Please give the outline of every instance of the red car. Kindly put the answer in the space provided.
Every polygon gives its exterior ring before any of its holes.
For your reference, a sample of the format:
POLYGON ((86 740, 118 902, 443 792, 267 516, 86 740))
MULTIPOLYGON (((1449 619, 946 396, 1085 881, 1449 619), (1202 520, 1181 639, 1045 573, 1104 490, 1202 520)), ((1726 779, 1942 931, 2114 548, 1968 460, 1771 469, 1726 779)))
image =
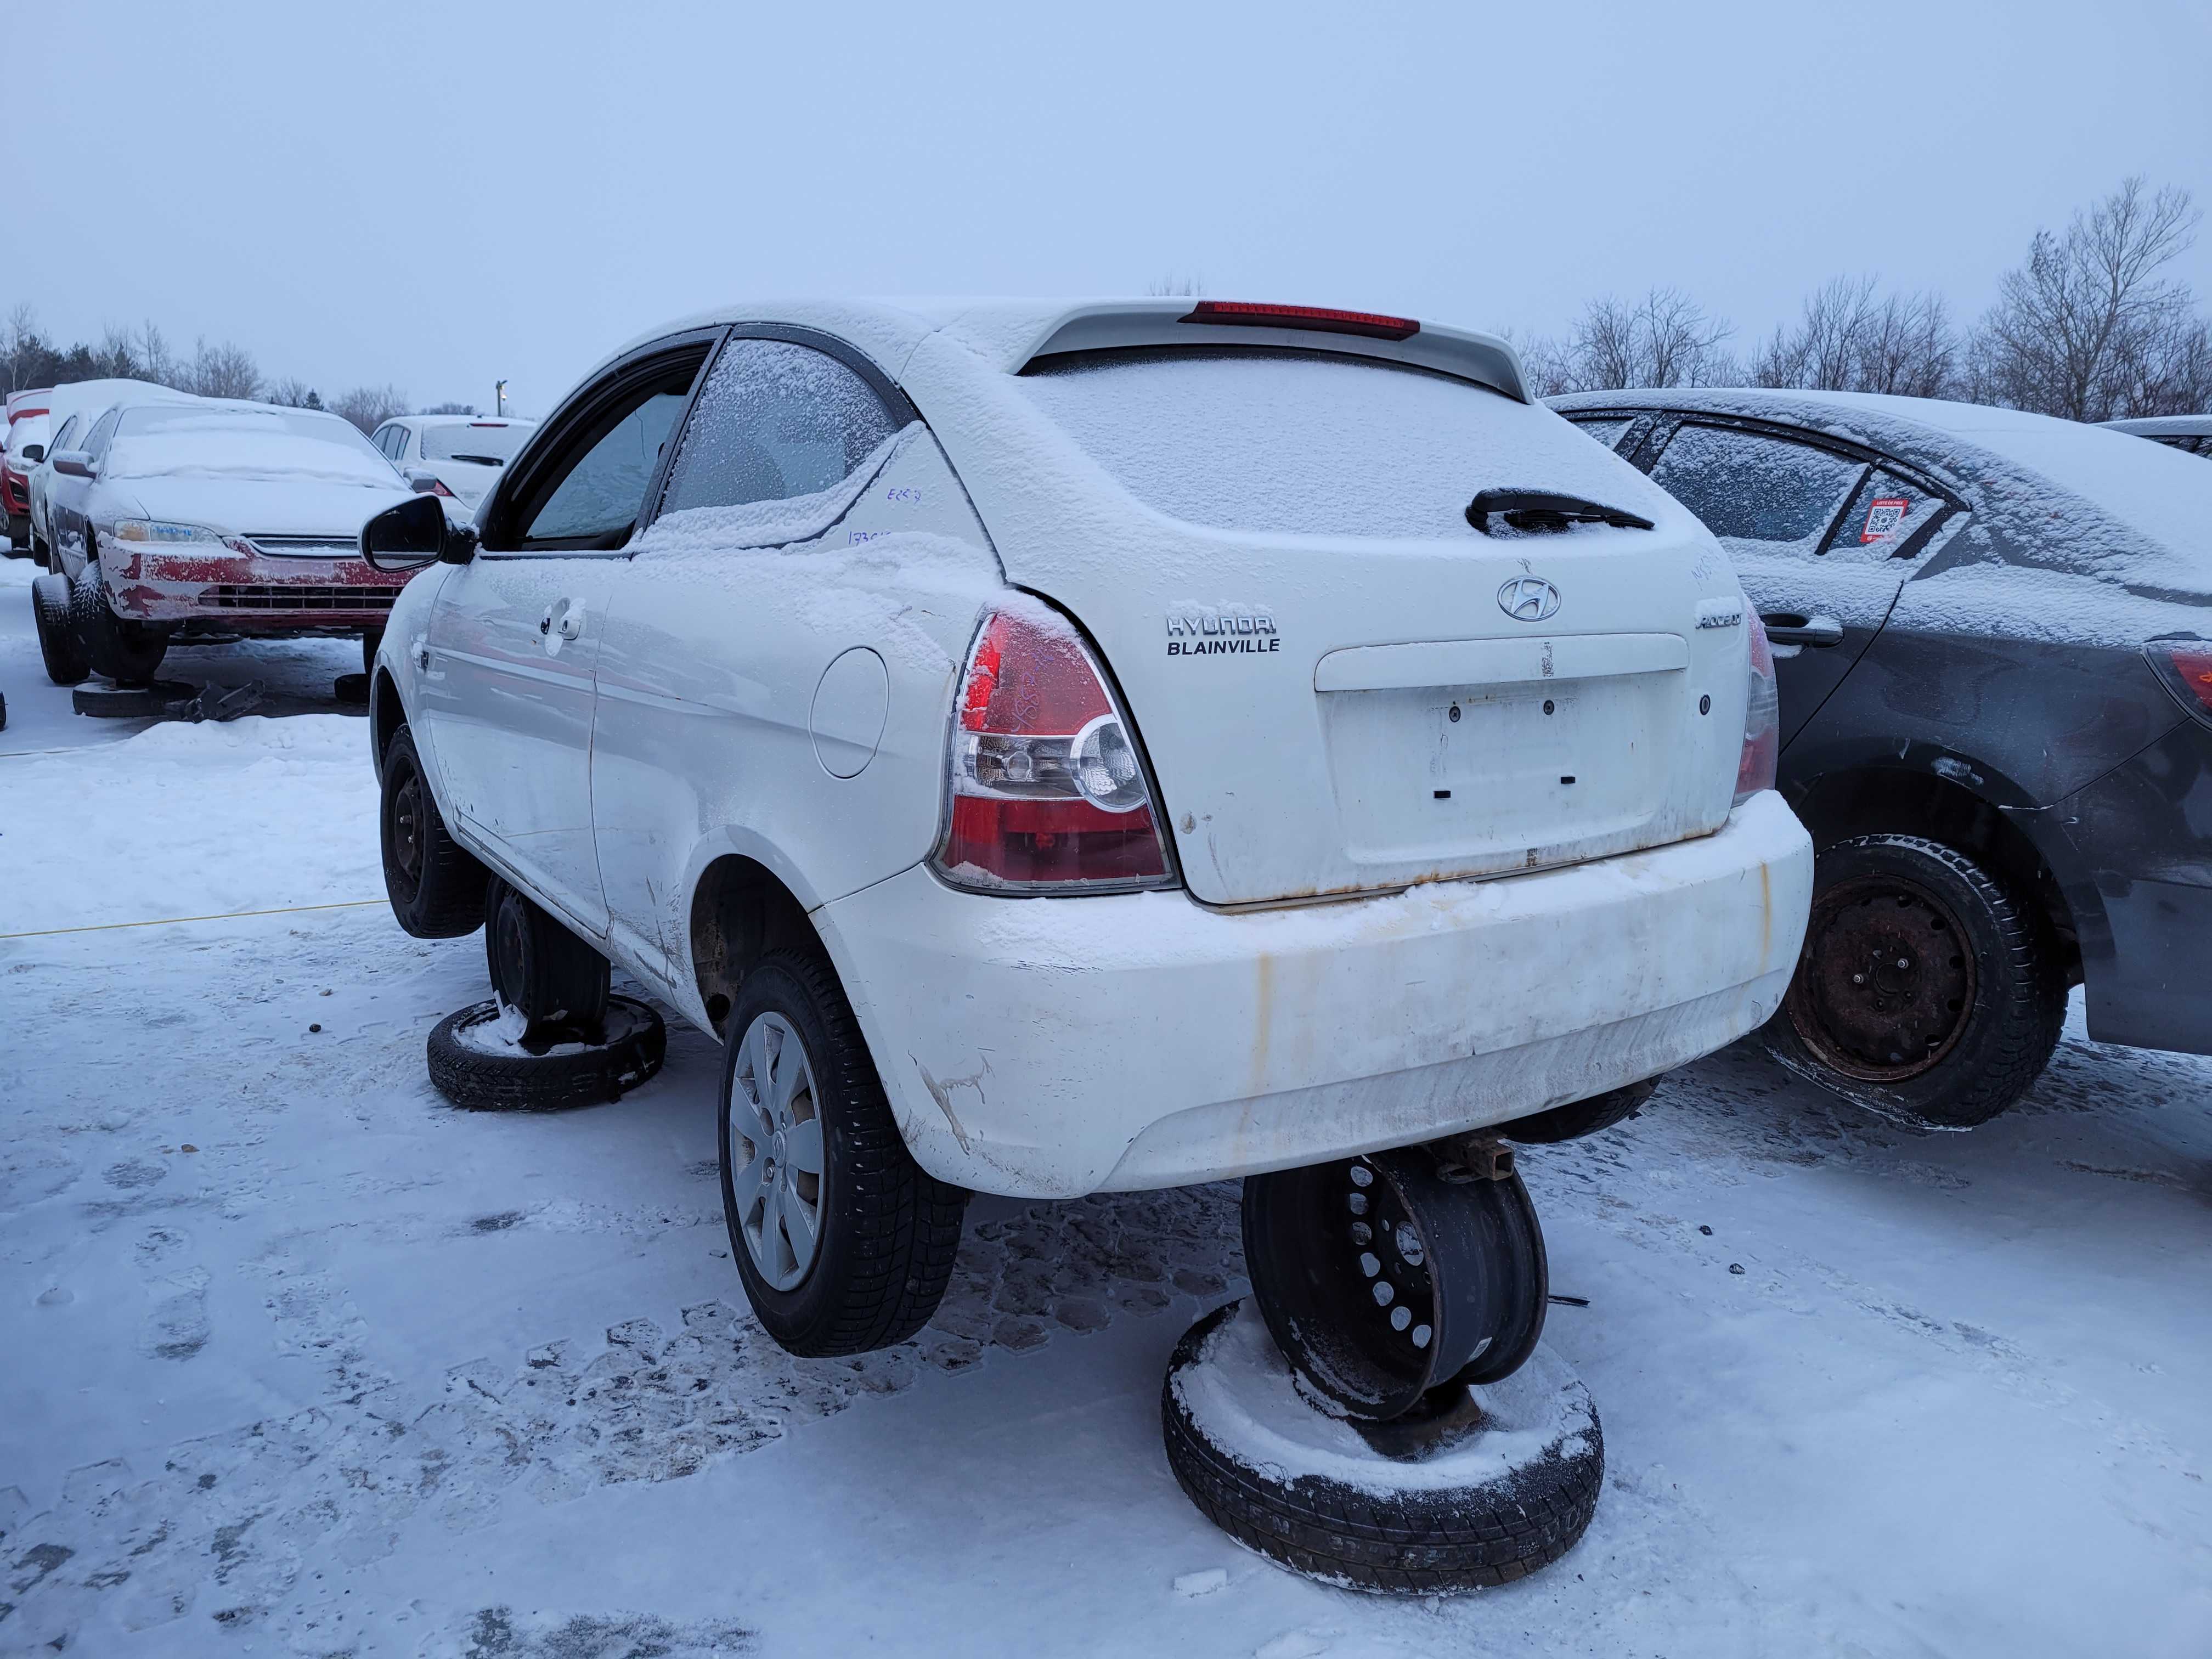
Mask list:
POLYGON ((51 388, 39 388, 9 393, 5 402, 7 426, 3 447, 0 447, 0 508, 3 508, 11 556, 28 556, 30 550, 28 472, 44 453, 51 388), (25 455, 26 448, 35 448, 38 453, 25 455))

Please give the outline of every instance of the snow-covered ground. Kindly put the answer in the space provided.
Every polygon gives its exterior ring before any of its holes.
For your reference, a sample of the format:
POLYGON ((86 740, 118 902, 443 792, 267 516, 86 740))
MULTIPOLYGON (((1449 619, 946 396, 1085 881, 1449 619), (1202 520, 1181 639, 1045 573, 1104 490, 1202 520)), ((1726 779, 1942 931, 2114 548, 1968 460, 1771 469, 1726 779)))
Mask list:
MULTIPOLYGON (((1578 1145, 1524 1154, 1560 1289, 1591 1304, 1553 1310, 1548 1340, 1588 1381, 1604 1419, 1609 1479, 1590 1534, 1559 1565, 1511 1589, 1436 1604, 1380 1601, 1306 1583, 1238 1551, 1182 1498, 1160 1450, 1158 1391, 1175 1339, 1240 1283, 1233 1188, 1028 1206, 978 1201, 951 1297, 918 1342, 853 1363, 789 1359, 750 1322, 726 1249, 713 1163, 717 1049, 675 1025, 663 1075, 620 1104, 559 1116, 467 1115, 443 1105, 424 1079, 427 1030, 484 986, 480 941, 411 942, 380 905, 307 909, 380 897, 362 724, 336 714, 118 731, 68 716, 23 648, 15 565, 0 592, 0 684, 19 723, 0 738, 0 1653, 514 1656, 905 1653, 1160 1655, 2202 1655, 2212 1650, 2212 1062, 2090 1046, 2074 1024, 2051 1073, 2015 1113, 1967 1136, 1911 1137, 1838 1106, 1741 1048, 1678 1073, 1638 1121, 1578 1145), (242 910, 283 913, 137 928, 109 925, 242 910)), ((258 653, 270 659, 353 665, 340 641, 258 653)))

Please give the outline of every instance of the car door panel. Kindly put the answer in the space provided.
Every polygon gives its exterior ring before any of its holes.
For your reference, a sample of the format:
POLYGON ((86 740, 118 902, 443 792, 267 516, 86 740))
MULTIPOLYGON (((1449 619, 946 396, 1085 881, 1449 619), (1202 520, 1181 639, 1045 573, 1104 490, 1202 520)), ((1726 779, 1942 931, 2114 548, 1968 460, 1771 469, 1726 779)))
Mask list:
POLYGON ((1659 451, 1650 475, 1706 521, 1728 552, 1747 595, 1774 640, 1784 749, 1839 686, 1886 623, 1910 566, 1893 557, 1894 534, 1869 542, 1844 539, 1847 527, 1866 522, 1862 508, 1878 474, 1868 457, 1767 431, 1692 420, 1679 426, 1659 451))
POLYGON ((518 477, 516 499, 499 501, 483 522, 488 546, 441 587, 428 631, 422 697, 456 824, 546 905, 593 937, 605 937, 608 919, 592 830, 591 775, 595 675, 610 593, 707 345, 702 341, 640 354, 576 395, 559 415, 542 465, 518 477))
POLYGON ((605 556, 544 557, 485 553, 448 579, 434 612, 427 641, 430 661, 422 681, 423 708, 455 813, 497 847, 501 860, 577 923, 603 934, 606 920, 592 844, 588 776, 593 674, 613 564, 605 556))

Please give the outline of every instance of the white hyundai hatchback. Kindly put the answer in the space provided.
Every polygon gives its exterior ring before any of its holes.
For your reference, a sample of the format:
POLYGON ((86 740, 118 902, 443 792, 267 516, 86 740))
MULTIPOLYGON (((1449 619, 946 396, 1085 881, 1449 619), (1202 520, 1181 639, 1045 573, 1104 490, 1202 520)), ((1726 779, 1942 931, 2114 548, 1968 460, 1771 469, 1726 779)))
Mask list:
POLYGON ((468 933, 510 896, 553 922, 529 949, 613 959, 726 1048, 721 1158, 735 1256, 763 1324, 799 1352, 857 1352, 918 1329, 943 1291, 968 1191, 1048 1198, 1215 1181, 1428 1143, 1620 1091, 1750 1032, 1776 1010, 1797 959, 1813 870, 1808 837, 1775 792, 1772 667, 1727 559, 1691 514, 1530 396, 1512 350, 1498 339, 1395 318, 1294 307, 1152 300, 918 308, 819 303, 727 309, 646 335, 592 371, 507 466, 471 526, 452 526, 425 497, 372 520, 363 546, 384 564, 439 561, 403 590, 378 653, 372 697, 388 884, 398 919, 418 937, 468 933))

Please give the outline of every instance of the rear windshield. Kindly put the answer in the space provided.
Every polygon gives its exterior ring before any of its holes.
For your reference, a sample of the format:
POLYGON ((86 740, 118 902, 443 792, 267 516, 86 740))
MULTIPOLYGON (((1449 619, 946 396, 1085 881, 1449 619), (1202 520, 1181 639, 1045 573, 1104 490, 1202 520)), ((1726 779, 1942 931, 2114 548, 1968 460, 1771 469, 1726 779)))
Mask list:
POLYGON ((142 406, 123 411, 104 471, 114 477, 195 474, 263 477, 300 477, 390 487, 399 482, 389 461, 350 423, 337 416, 292 410, 180 404, 142 406))
POLYGON ((512 422, 459 424, 424 428, 422 434, 422 450, 425 459, 471 461, 497 465, 513 459, 533 428, 530 426, 512 422))
POLYGON ((1474 536, 1463 514, 1474 493, 1487 487, 1557 490, 1650 514, 1652 493, 1637 473, 1552 413, 1452 376, 1369 360, 1294 350, 1177 349, 1073 354, 1046 359, 1017 378, 1030 398, 1137 499, 1177 519, 1220 529, 1380 537, 1474 536))

